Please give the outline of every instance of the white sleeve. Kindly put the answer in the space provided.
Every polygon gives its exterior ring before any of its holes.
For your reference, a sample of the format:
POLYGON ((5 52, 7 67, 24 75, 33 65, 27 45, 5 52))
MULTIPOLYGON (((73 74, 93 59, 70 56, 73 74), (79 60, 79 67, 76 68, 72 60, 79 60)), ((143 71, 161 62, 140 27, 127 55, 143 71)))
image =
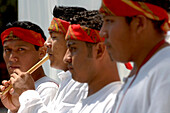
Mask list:
POLYGON ((29 91, 25 91, 24 94, 23 92, 19 98, 20 103, 20 107, 18 111, 18 113, 49 113, 46 111, 48 111, 47 107, 43 102, 38 92, 34 90, 27 90, 29 91))
POLYGON ((54 109, 54 105, 55 105, 54 103, 57 97, 58 86, 54 85, 52 85, 52 84, 56 84, 51 82, 51 84, 48 81, 48 87, 46 82, 46 84, 41 84, 41 88, 40 86, 37 90, 36 88, 37 91, 33 90, 29 90, 22 93, 19 98, 20 106, 19 111, 18 109, 18 113, 49 113, 47 112, 51 113, 54 109))

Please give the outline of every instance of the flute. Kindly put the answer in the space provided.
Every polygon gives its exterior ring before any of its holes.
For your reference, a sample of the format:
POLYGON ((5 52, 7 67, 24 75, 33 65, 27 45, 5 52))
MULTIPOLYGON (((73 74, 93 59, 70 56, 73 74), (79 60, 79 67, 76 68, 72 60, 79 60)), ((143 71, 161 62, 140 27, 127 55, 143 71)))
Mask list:
MULTIPOLYGON (((48 55, 46 56, 32 67, 26 72, 30 74, 31 74, 37 69, 45 62, 49 59, 49 56, 48 55)), ((5 89, 6 90, 2 92, 2 95, 4 95, 12 88, 12 84, 11 84, 5 89)))

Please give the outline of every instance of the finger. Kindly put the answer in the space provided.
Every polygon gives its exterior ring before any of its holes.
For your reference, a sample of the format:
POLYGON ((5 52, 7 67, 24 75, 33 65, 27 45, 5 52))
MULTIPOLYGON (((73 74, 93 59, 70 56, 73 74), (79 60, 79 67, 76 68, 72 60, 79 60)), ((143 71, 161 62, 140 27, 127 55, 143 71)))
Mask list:
POLYGON ((9 92, 11 95, 14 94, 15 91, 14 88, 11 88, 9 91, 9 92))
POLYGON ((13 79, 17 78, 18 74, 16 73, 12 73, 10 76, 10 78, 15 78, 13 79))
POLYGON ((5 90, 5 86, 1 85, 0 86, 0 91, 4 91, 5 90))
POLYGON ((22 72, 21 71, 20 69, 16 69, 12 72, 15 73, 18 75, 22 72))
POLYGON ((13 84, 15 80, 16 79, 12 76, 11 75, 10 80, 11 84, 13 84))
POLYGON ((2 83, 6 88, 9 84, 10 83, 6 80, 3 80, 2 83))
POLYGON ((23 73, 19 76, 23 79, 28 79, 28 77, 32 76, 27 72, 25 72, 23 73))

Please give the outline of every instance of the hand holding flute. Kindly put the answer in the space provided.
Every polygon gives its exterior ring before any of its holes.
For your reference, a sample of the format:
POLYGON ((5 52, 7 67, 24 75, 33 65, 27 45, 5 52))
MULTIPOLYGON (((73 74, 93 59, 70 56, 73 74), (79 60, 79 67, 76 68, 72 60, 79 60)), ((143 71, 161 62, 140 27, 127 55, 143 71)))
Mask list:
POLYGON ((13 105, 11 104, 6 104, 5 108, 10 108, 10 110, 15 109, 15 110, 19 108, 19 103, 18 99, 20 94, 21 94, 26 90, 33 90, 35 89, 34 82, 34 81, 30 74, 34 72, 37 69, 46 61, 49 59, 49 56, 47 56, 45 57, 31 68, 25 73, 20 71, 19 69, 16 69, 12 75, 11 73, 11 76, 10 81, 4 81, 3 85, 4 84, 5 86, 9 86, 4 90, 2 87, 1 90, 3 91, 1 95, 0 93, 1 99, 2 102, 7 101, 12 101, 10 102, 14 104, 13 105), (15 95, 14 95, 11 93, 15 92, 15 95), (12 87, 16 88, 15 89, 15 90, 12 88, 12 87), (28 85, 23 85, 26 83, 28 85), (7 97, 9 99, 4 99, 7 97), (13 84, 13 86, 12 86, 11 84, 13 84), (19 85, 23 84, 22 85, 22 86, 19 85), (9 93, 7 92, 10 91, 9 93), (28 86, 30 87, 27 87, 28 86))
MULTIPOLYGON (((26 72, 30 74, 31 74, 38 68, 46 61, 50 58, 49 57, 48 55, 45 57, 36 64, 31 68, 26 72)), ((12 85, 10 85, 3 93, 2 91, 2 95, 5 95, 12 87, 12 85)))

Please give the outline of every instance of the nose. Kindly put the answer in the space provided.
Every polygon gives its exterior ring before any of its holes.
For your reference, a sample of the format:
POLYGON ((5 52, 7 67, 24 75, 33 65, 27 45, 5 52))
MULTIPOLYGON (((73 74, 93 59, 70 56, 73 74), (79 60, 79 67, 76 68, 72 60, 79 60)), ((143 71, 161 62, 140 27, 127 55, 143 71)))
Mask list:
POLYGON ((44 44, 47 48, 51 48, 52 47, 51 38, 50 36, 45 42, 44 44))
POLYGON ((99 33, 99 34, 101 37, 108 38, 108 34, 104 28, 104 27, 103 25, 99 33))
POLYGON ((18 61, 18 57, 17 57, 16 53, 12 52, 9 57, 9 61, 13 62, 17 62, 18 61))
POLYGON ((67 50, 63 59, 63 62, 68 64, 72 62, 71 54, 68 49, 67 50))

